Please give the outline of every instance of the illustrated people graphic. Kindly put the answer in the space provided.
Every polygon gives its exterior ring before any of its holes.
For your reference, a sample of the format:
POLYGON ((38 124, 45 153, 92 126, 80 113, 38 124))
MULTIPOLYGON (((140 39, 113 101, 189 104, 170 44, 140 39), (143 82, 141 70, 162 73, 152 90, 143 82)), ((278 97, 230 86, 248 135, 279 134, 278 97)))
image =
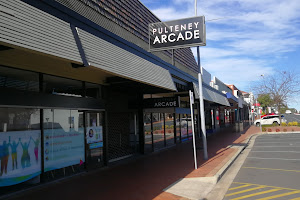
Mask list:
POLYGON ((21 139, 20 137, 18 142, 17 144, 14 140, 11 144, 10 139, 11 139, 9 136, 9 144, 7 145, 10 145, 11 149, 12 165, 12 170, 13 170, 18 168, 17 159, 17 148, 21 140, 21 139))
POLYGON ((3 173, 7 174, 7 167, 9 155, 9 148, 8 148, 9 146, 7 142, 5 141, 3 141, 3 144, 1 148, 0 147, 0 152, 1 152, 3 153, 0 153, 1 157, 1 169, 0 176, 4 175, 3 174, 3 173))
POLYGON ((36 160, 37 164, 38 162, 38 149, 40 141, 38 137, 35 141, 31 138, 33 140, 35 147, 34 148, 34 152, 36 160))
POLYGON ((23 169, 27 167, 30 167, 31 165, 30 160, 30 156, 28 152, 28 150, 30 143, 32 139, 31 137, 28 143, 24 142, 26 143, 22 143, 20 140, 20 143, 23 149, 23 153, 21 159, 21 165, 23 169))

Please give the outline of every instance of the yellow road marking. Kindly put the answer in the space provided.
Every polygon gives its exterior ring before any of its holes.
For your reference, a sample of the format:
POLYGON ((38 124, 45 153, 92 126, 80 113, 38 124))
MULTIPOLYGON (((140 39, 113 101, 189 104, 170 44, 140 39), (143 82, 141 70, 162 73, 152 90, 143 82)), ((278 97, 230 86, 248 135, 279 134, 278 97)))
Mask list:
POLYGON ((286 190, 295 191, 300 191, 300 190, 288 188, 277 187, 275 186, 262 185, 249 183, 234 182, 232 183, 239 184, 243 184, 244 186, 244 184, 257 186, 261 186, 274 188, 286 190))
POLYGON ((265 186, 261 186, 257 187, 249 189, 243 190, 241 191, 228 194, 225 196, 233 196, 234 195, 243 193, 255 190, 263 188, 265 188, 265 186))
POLYGON ((291 199, 289 200, 300 200, 300 197, 297 198, 291 199))
POLYGON ((292 191, 294 192, 290 192, 277 195, 271 196, 265 198, 257 199, 258 200, 267 200, 281 197, 290 195, 298 193, 300 193, 300 191, 292 191))
POLYGON ((273 190, 269 190, 256 193, 247 195, 240 197, 232 199, 230 200, 238 200, 247 198, 260 195, 263 194, 274 192, 279 190, 281 189, 271 189, 273 190))
POLYGON ((247 185, 237 186, 239 187, 230 188, 229 191, 238 189, 250 186, 248 183, 247 185))
POLYGON ((242 168, 251 169, 257 169, 270 170, 279 171, 294 172, 300 173, 300 171, 298 170, 289 170, 279 169, 265 168, 250 167, 244 167, 242 168))

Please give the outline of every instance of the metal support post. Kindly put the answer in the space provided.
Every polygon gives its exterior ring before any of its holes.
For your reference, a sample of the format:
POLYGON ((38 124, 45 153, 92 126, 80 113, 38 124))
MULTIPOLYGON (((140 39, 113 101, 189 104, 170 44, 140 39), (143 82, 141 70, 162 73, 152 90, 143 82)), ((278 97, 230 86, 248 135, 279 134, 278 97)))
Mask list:
POLYGON ((195 169, 197 169, 197 158, 196 149, 195 138, 194 123, 194 116, 193 107, 194 101, 193 92, 192 94, 191 90, 189 90, 190 103, 191 117, 192 126, 193 142, 194 158, 195 169))

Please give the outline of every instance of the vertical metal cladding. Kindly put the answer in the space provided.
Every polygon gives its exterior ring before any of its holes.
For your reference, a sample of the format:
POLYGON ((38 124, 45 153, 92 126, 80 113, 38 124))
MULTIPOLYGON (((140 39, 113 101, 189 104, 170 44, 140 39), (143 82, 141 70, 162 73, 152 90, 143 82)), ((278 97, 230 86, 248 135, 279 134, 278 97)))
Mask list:
MULTIPOLYGON (((159 22, 160 20, 154 15, 141 3, 137 0, 131 0, 111 1, 89 0, 54 0, 74 11, 102 27, 128 41, 133 43, 146 50, 148 50, 148 24, 150 23, 159 22)), ((176 61, 195 72, 198 72, 198 67, 192 52, 190 48, 184 48, 175 50, 175 57, 176 61)), ((171 51, 163 51, 156 54, 163 59, 165 55, 171 57, 171 51)), ((168 58, 166 61, 169 62, 168 58)))
POLYGON ((170 90, 177 91, 170 74, 169 71, 162 68, 140 57, 104 40, 81 29, 78 29, 79 36, 82 43, 84 49, 86 53, 87 59, 91 66, 97 67, 101 69, 116 75, 129 79, 148 84, 162 88, 170 90))
POLYGON ((74 38, 70 28, 70 24, 25 3, 19 0, 8 0, 4 1, 0 1, 0 19, 1 23, 0 30, 0 41, 32 50, 59 57, 82 63, 74 38))

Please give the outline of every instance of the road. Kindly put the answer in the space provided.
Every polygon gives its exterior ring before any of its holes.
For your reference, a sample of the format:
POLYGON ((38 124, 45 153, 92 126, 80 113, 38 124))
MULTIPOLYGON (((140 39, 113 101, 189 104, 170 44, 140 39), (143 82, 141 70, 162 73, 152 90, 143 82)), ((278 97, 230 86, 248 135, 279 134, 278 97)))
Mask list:
POLYGON ((274 199, 279 200, 300 200, 300 134, 287 133, 289 134, 276 134, 262 135, 257 137, 253 146, 245 161, 231 185, 224 198, 224 200, 238 200, 242 199, 251 200, 257 199, 262 200, 274 199))
POLYGON ((296 122, 300 123, 300 115, 290 114, 284 114, 286 121, 287 119, 287 124, 289 122, 298 121, 296 122))

